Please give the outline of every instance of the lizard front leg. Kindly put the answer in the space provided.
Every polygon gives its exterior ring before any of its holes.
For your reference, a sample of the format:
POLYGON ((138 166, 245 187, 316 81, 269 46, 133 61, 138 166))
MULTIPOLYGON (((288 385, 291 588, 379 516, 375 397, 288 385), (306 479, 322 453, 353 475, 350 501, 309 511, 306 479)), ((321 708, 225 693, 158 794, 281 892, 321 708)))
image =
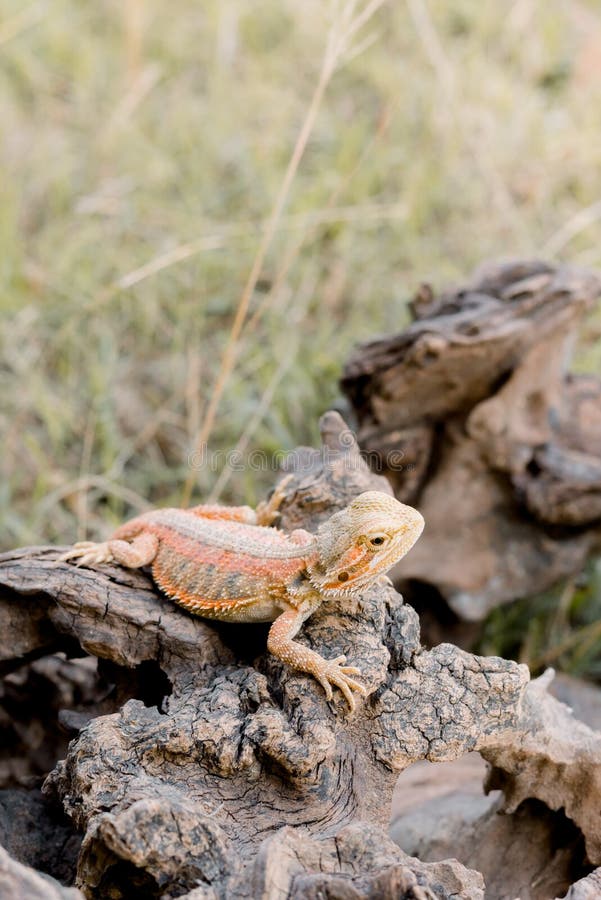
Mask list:
POLYGON ((77 565, 89 567, 104 563, 115 562, 128 568, 139 568, 149 564, 153 561, 157 551, 159 542, 157 536, 149 532, 142 532, 134 537, 131 542, 119 539, 114 539, 99 543, 91 542, 78 542, 68 551, 60 557, 60 561, 65 561, 77 559, 77 565))
POLYGON ((268 634, 267 650, 294 669, 313 675, 322 686, 329 701, 332 697, 332 685, 338 687, 345 697, 352 712, 356 706, 352 691, 366 695, 366 688, 350 676, 361 674, 360 670, 352 666, 346 666, 346 657, 342 655, 332 660, 327 660, 314 651, 293 640, 304 622, 315 608, 315 604, 304 605, 297 609, 285 610, 273 623, 268 634))

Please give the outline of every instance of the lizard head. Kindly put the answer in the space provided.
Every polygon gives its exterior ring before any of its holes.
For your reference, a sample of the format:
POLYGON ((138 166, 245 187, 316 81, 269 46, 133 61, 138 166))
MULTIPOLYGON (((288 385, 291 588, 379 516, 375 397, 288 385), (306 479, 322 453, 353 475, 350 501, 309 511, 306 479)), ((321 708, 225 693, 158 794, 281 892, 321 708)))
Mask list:
POLYGON ((335 514, 317 530, 319 559, 309 570, 310 581, 320 592, 337 594, 357 591, 369 585, 380 575, 385 573, 408 552, 419 537, 424 527, 424 519, 418 511, 381 492, 369 491, 359 495, 343 510, 335 514))

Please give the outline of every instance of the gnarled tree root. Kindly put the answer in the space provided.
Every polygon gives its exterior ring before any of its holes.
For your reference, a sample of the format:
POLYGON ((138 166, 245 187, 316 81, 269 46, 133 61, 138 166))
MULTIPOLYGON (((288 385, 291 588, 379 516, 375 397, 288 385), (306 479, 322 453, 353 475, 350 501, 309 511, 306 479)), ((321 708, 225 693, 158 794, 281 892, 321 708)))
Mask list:
MULTIPOLYGON (((591 861, 601 862, 601 849, 590 818, 593 803, 580 799, 579 767, 597 791, 598 735, 570 723, 572 741, 551 743, 555 727, 566 729, 568 712, 551 704, 540 682, 530 685, 527 668, 502 659, 476 657, 446 643, 427 651, 420 646, 417 615, 385 580, 359 598, 325 605, 307 623, 300 638, 328 657, 343 654, 361 668, 368 695, 352 716, 339 695, 329 702, 313 679, 294 673, 264 652, 265 628, 211 624, 191 616, 159 595, 145 574, 108 566, 93 572, 57 561, 59 551, 41 548, 5 554, 0 559, 0 627, 20 634, 17 648, 4 647, 4 665, 74 646, 111 664, 116 672, 153 663, 162 669, 164 690, 160 699, 129 699, 115 713, 91 717, 45 782, 45 792, 59 800, 83 837, 76 881, 86 896, 295 897, 351 897, 480 898, 482 878, 454 861, 427 865, 408 857, 385 837, 396 774, 418 759, 450 760, 476 748, 495 766, 492 777, 502 781, 510 807, 526 796, 561 804, 584 833, 591 861), (532 773, 527 782, 521 775, 530 764, 532 773)), ((282 527, 313 527, 363 489, 387 489, 386 483, 370 474, 339 415, 331 413, 322 422, 324 450, 299 452, 282 511, 282 527)))

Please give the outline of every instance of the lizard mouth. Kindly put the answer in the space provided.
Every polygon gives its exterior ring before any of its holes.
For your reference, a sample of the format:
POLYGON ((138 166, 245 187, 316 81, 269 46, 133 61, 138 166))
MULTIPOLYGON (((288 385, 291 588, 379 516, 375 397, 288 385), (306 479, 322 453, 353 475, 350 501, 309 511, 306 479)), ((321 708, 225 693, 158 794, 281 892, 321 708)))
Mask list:
POLYGON ((359 592, 360 590, 369 586, 382 571, 379 567, 374 572, 370 566, 353 573, 350 569, 342 569, 333 576, 312 577, 311 582, 315 588, 321 592, 328 593, 335 595, 345 595, 359 592))
POLYGON ((369 588, 376 580, 380 576, 387 572, 409 551, 420 535, 423 525, 423 520, 420 516, 420 528, 415 527, 400 533, 397 540, 391 541, 390 545, 368 558, 351 560, 345 553, 339 561, 339 568, 330 563, 327 572, 313 572, 310 577, 311 582, 316 589, 324 593, 335 595, 346 595, 356 593, 369 588))

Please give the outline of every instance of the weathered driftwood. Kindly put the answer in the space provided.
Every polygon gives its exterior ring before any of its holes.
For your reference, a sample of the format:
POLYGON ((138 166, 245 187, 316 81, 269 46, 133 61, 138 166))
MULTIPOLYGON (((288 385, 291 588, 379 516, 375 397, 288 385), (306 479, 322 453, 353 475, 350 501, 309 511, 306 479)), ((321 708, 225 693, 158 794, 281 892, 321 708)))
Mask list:
MULTIPOLYGON (((460 760, 441 765, 419 762, 403 773, 398 782, 393 801, 391 836, 407 852, 425 861, 454 857, 483 874, 488 898, 519 897, 525 900, 545 900, 565 895, 571 884, 590 871, 582 834, 560 807, 553 810, 538 800, 526 799, 511 815, 501 815, 506 805, 505 798, 496 789, 483 797, 482 786, 487 766, 477 754, 470 754, 460 760)), ((558 785, 554 806, 558 807, 564 782, 575 776, 582 788, 587 782, 586 761, 582 771, 578 771, 578 745, 586 745, 590 731, 579 737, 580 725, 569 717, 562 725, 559 715, 566 712, 554 704, 555 724, 548 729, 549 749, 543 768, 549 778, 553 771, 553 757, 558 785), (573 756, 572 772, 560 769, 559 757, 573 756), (572 750, 566 754, 565 742, 569 732, 573 732, 572 750), (558 742, 565 744, 563 753, 559 750, 558 742)), ((579 716, 589 726, 600 725, 601 689, 561 675, 548 686, 553 693, 564 698, 578 710, 579 716)), ((529 686, 525 706, 530 705, 538 690, 543 700, 546 683, 545 679, 529 686)), ((531 778, 534 758, 524 759, 524 780, 531 778)), ((592 818, 588 829, 595 830, 592 818)), ((543 737, 539 726, 539 741, 543 737)))
POLYGON ((483 266, 466 286, 436 297, 424 287, 413 304, 414 322, 400 334, 359 345, 347 363, 342 384, 358 419, 360 444, 391 479, 398 498, 417 504, 428 525, 416 548, 397 568, 400 579, 411 582, 417 596, 436 591, 462 620, 480 620, 494 606, 547 589, 553 583, 580 570, 589 554, 601 546, 601 382, 589 376, 575 377, 566 372, 581 316, 601 294, 601 280, 595 273, 538 262, 520 262, 483 266))
POLYGON ((4 900, 48 900, 84 900, 83 894, 75 888, 65 887, 54 879, 18 862, 13 858, 0 845, 0 897, 4 900))
POLYGON ((481 766, 476 767, 476 781, 463 789, 453 789, 454 769, 461 761, 435 766, 419 762, 399 779, 400 791, 407 784, 411 793, 411 780, 419 783, 421 798, 412 808, 401 811, 391 826, 391 837, 409 853, 425 861, 449 858, 457 858, 474 870, 481 872, 485 881, 487 899, 518 898, 525 900, 547 900, 564 895, 572 884, 588 872, 581 832, 560 812, 554 813, 539 801, 527 800, 514 815, 500 815, 498 796, 483 797, 481 793, 482 775, 481 766), (425 800, 423 795, 437 787, 438 793, 425 800), (424 766, 435 771, 423 772, 424 766))
MULTIPOLYGON (((527 668, 498 658, 481 658, 444 644, 427 651, 420 646, 418 616, 386 582, 355 599, 322 607, 306 624, 301 638, 329 657, 344 653, 361 668, 370 695, 350 717, 340 696, 329 704, 315 680, 296 674, 265 653, 265 628, 214 624, 191 616, 157 594, 147 576, 111 566, 95 572, 59 562, 56 549, 40 548, 0 556, 0 629, 18 635, 15 647, 3 646, 4 665, 77 644, 89 654, 110 662, 117 683, 129 671, 150 673, 154 686, 146 700, 130 699, 115 713, 91 718, 45 783, 46 794, 59 800, 83 837, 77 880, 86 896, 299 897, 377 898, 389 896, 481 898, 482 878, 455 861, 427 865, 407 856, 385 836, 397 773, 418 759, 450 760, 476 748, 486 755, 511 807, 523 795, 563 806, 583 833, 591 861, 601 862, 599 835, 590 818, 598 789, 599 738, 569 723, 570 739, 553 731, 556 726, 566 729, 566 713, 539 682, 529 686, 527 668), (531 771, 531 789, 524 783, 524 770, 531 771)), ((387 489, 384 481, 370 474, 339 415, 329 414, 322 423, 324 452, 303 450, 291 460, 296 467, 282 512, 282 525, 315 528, 322 518, 365 488, 387 489)))
POLYGON ((577 881, 568 891, 563 900, 597 900, 601 895, 601 869, 596 869, 587 876, 577 881))

